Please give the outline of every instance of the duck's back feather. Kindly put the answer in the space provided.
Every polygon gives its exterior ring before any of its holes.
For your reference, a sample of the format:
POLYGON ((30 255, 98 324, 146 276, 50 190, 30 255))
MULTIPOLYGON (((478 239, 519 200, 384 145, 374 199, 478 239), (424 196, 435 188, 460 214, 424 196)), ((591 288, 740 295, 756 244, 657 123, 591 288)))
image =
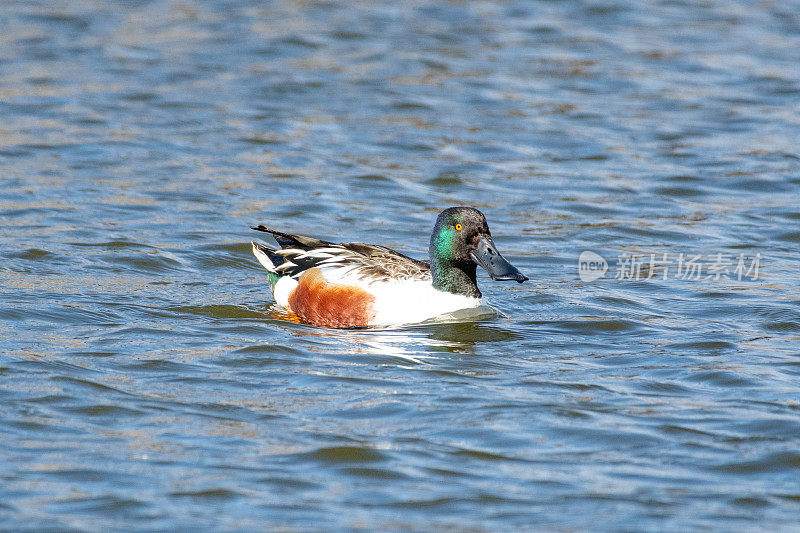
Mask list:
POLYGON ((337 277, 354 276, 366 282, 413 279, 430 280, 430 267, 428 261, 419 261, 387 247, 362 243, 337 243, 276 231, 259 224, 254 229, 272 234, 281 246, 282 250, 273 250, 260 244, 263 252, 264 248, 285 259, 279 263, 273 259, 275 273, 298 279, 305 271, 315 267, 320 268, 329 282, 337 282, 337 277))

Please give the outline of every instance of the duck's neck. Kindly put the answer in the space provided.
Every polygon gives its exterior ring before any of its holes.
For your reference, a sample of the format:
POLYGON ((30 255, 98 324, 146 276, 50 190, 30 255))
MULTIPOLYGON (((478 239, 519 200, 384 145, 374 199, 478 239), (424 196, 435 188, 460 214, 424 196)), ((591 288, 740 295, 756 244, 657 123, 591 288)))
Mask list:
POLYGON ((477 286, 476 277, 476 264, 472 262, 461 264, 455 264, 451 262, 445 261, 433 254, 430 261, 431 268, 432 282, 435 289, 442 291, 474 298, 481 298, 482 295, 477 286))

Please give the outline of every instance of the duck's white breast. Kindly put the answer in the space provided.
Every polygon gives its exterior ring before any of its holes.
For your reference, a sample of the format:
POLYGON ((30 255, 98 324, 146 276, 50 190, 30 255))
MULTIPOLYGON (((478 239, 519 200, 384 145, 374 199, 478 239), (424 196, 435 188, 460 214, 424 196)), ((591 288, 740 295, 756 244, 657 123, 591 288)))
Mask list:
POLYGON ((376 282, 369 285, 367 290, 375 296, 374 309, 376 313, 373 325, 390 325, 409 324, 423 321, 459 310, 475 308, 482 306, 482 299, 469 297, 436 290, 429 281, 419 280, 403 280, 399 281, 376 282))

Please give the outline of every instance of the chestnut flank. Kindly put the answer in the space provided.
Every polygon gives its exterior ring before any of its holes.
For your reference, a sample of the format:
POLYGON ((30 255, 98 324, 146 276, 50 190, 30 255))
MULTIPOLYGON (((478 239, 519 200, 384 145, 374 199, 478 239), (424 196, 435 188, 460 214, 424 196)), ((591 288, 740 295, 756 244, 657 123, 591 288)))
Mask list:
POLYGON ((305 322, 312 325, 336 328, 360 327, 369 325, 375 314, 373 307, 374 296, 362 289, 354 286, 334 284, 326 282, 319 269, 315 267, 308 270, 300 276, 298 285, 289 296, 289 308, 305 322))

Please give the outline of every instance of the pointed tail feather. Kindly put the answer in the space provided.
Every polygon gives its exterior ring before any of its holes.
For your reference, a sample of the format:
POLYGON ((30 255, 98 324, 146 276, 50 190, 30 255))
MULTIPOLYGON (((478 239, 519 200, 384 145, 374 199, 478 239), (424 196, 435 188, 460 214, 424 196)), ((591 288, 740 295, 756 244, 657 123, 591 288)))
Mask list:
POLYGON ((280 244, 282 248, 298 248, 302 250, 309 250, 315 248, 324 247, 334 245, 333 243, 326 241, 303 236, 290 234, 267 228, 263 225, 259 224, 260 225, 251 227, 251 229, 272 234, 276 241, 280 244))

